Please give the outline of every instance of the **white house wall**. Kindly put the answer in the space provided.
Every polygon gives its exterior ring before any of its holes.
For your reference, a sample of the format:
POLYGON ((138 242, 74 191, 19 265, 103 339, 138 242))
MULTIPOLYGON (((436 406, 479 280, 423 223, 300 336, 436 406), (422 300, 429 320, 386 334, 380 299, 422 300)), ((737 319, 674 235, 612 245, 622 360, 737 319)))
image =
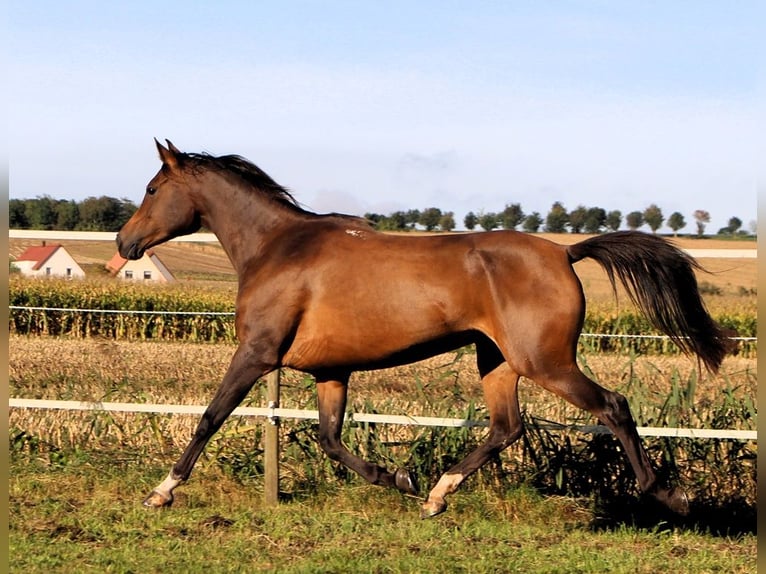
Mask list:
POLYGON ((159 271, 165 279, 166 281, 171 282, 175 280, 173 275, 164 264, 156 255, 152 255, 151 259, 157 267, 159 271))
POLYGON ((59 248, 36 271, 32 269, 37 262, 25 261, 13 262, 23 274, 30 276, 39 277, 52 276, 59 277, 82 278, 86 275, 82 269, 65 249, 59 248), (67 275, 67 269, 72 270, 67 275), (50 273, 47 272, 50 268, 50 273))
POLYGON ((121 280, 145 281, 164 282, 168 282, 168 278, 163 275, 161 271, 150 258, 145 256, 138 260, 130 260, 125 263, 117 275, 121 280), (150 279, 144 279, 144 273, 148 271, 151 275, 150 279))

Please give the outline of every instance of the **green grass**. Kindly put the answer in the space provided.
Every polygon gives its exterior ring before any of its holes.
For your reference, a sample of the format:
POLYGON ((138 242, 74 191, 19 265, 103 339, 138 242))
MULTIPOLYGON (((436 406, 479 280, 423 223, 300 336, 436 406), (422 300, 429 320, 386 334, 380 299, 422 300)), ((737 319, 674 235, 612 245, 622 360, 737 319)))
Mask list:
POLYGON ((113 457, 89 454, 71 458, 64 464, 51 465, 16 455, 12 457, 10 477, 10 572, 272 572, 600 572, 633 572, 756 572, 756 535, 718 536, 702 531, 697 524, 673 525, 656 518, 650 526, 637 525, 629 513, 605 527, 587 500, 544 496, 527 487, 467 490, 453 495, 448 513, 427 521, 418 519, 418 501, 391 491, 360 484, 323 488, 309 496, 296 495, 274 508, 264 507, 258 481, 241 482, 216 466, 200 466, 171 509, 160 511, 142 509, 140 501, 167 469, 133 462, 115 464, 113 457))

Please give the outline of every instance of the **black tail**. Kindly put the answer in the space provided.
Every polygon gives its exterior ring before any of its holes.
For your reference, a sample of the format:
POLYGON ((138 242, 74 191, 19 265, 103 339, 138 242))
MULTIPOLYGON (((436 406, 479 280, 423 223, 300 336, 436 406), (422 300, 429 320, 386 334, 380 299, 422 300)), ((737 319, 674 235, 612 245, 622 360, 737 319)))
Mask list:
POLYGON ((605 269, 614 288, 617 276, 625 287, 631 299, 649 319, 655 327, 670 337, 684 352, 696 354, 710 371, 716 372, 726 354, 733 350, 733 343, 729 338, 730 332, 726 332, 712 320, 701 299, 693 270, 702 268, 693 258, 660 237, 636 231, 625 231, 596 236, 569 247, 568 252, 573 263, 584 258, 593 258, 605 269))

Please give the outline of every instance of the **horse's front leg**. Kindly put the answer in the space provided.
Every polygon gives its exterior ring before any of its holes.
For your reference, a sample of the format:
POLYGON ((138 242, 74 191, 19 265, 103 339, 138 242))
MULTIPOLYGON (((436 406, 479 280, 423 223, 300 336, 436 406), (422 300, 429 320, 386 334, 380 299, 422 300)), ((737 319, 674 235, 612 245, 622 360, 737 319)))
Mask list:
POLYGON ((259 378, 274 368, 274 362, 264 362, 262 353, 253 350, 252 346, 240 345, 235 354, 227 372, 214 397, 206 409, 188 446, 163 482, 155 488, 143 502, 144 506, 157 508, 171 505, 173 501, 173 490, 182 482, 188 479, 196 462, 210 439, 231 413, 241 402, 259 378))
POLYGON ((417 483, 407 470, 401 468, 392 473, 385 468, 365 461, 349 452, 341 441, 341 434, 345 411, 347 391, 348 374, 339 378, 336 373, 334 380, 317 379, 318 404, 319 416, 319 439, 320 445, 330 458, 343 464, 353 470, 370 483, 383 486, 392 486, 407 494, 418 495, 417 483))

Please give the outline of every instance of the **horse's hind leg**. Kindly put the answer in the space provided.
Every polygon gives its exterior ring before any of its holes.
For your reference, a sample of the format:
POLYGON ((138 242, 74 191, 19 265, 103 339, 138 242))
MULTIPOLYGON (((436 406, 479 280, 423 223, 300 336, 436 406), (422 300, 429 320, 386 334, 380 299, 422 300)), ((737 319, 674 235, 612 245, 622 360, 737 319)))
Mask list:
POLYGON ((573 364, 571 369, 555 374, 538 375, 532 378, 535 382, 581 408, 590 412, 609 428, 621 442, 643 492, 651 494, 659 501, 675 512, 684 515, 689 512, 688 499, 681 489, 673 487, 669 488, 659 483, 656 473, 638 435, 635 422, 631 414, 627 400, 623 395, 603 388, 587 377, 573 364))
POLYGON ((519 377, 504 360, 494 345, 477 346, 479 367, 485 399, 490 418, 489 433, 484 442, 464 459, 441 476, 437 484, 430 492, 426 501, 421 508, 421 517, 426 518, 434 516, 446 510, 447 506, 445 496, 455 492, 462 482, 487 462, 519 438, 523 431, 523 426, 519 406, 517 391, 519 377))
POLYGON ((415 481, 406 469, 399 469, 393 473, 384 468, 368 462, 350 453, 341 442, 341 433, 345 411, 347 392, 347 386, 348 376, 339 380, 322 380, 317 377, 317 383, 319 418, 319 439, 320 445, 330 458, 343 464, 356 472, 370 483, 383 486, 393 486, 408 494, 417 495, 418 488, 415 481))

